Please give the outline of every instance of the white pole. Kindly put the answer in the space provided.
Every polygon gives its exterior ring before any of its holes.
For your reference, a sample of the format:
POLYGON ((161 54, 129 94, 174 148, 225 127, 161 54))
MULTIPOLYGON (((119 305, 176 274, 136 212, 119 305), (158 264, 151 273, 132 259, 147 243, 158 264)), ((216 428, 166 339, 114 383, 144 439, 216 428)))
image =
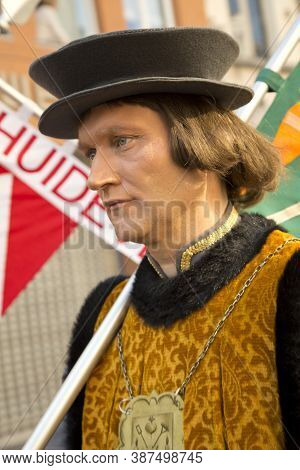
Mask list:
MULTIPOLYGON (((267 62, 264 67, 272 70, 275 72, 279 72, 293 50, 296 46, 300 38, 300 16, 299 16, 292 25, 283 39, 278 48, 267 62)), ((254 96, 250 102, 246 105, 240 108, 236 112, 237 116, 243 120, 248 121, 268 90, 268 86, 265 82, 257 81, 252 88, 254 92, 254 96)))
POLYGON ((135 277, 135 271, 129 279, 112 307, 74 366, 70 372, 29 439, 24 445, 23 450, 36 450, 44 448, 83 387, 102 356, 117 333, 127 312, 130 298, 130 293, 135 277))

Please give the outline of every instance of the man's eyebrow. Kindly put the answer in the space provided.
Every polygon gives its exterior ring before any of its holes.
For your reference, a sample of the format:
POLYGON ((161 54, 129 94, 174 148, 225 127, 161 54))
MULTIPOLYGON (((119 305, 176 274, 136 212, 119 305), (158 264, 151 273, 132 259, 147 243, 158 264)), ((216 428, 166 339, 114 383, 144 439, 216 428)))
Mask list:
POLYGON ((137 131, 141 131, 141 128, 137 126, 130 125, 126 125, 122 126, 112 126, 107 128, 101 129, 103 128, 98 129, 95 133, 95 136, 101 136, 107 134, 114 133, 122 131, 133 132, 137 131))

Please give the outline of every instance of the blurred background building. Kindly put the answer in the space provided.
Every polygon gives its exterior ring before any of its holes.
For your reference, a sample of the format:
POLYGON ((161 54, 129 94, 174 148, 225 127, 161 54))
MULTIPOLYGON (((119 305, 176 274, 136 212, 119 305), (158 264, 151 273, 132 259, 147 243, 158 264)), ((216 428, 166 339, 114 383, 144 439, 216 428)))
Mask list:
MULTIPOLYGON (((71 40, 97 33, 130 28, 146 28, 170 26, 193 26, 216 27, 231 34, 240 45, 240 56, 224 80, 252 87, 258 73, 272 54, 299 12, 299 2, 295 0, 88 0, 46 0, 40 2, 31 18, 23 25, 12 25, 8 33, 0 36, 0 77, 44 109, 53 101, 53 97, 32 82, 28 75, 28 67, 34 59, 50 52, 71 40)), ((20 449, 52 399, 60 383, 67 344, 74 319, 86 295, 97 282, 119 272, 130 274, 136 266, 133 262, 126 262, 124 257, 82 227, 78 227, 49 260, 9 307, 1 322, 0 339, 1 374, 0 387, 0 447, 6 449, 20 449)), ((250 122, 256 126, 276 93, 269 93, 260 104, 250 122)), ((299 48, 291 55, 281 73, 284 78, 299 60, 299 48)), ((15 106, 10 97, 0 90, 0 100, 11 107, 15 106)))

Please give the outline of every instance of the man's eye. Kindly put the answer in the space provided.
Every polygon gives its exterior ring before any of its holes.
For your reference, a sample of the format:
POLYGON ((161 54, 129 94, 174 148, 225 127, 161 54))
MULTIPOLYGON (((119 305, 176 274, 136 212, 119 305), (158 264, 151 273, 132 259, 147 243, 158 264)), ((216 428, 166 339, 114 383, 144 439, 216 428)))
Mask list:
POLYGON ((89 148, 86 154, 87 158, 91 160, 93 160, 94 156, 95 158, 96 152, 96 148, 89 148))
POLYGON ((126 145, 131 138, 130 137, 120 136, 121 137, 117 137, 114 141, 115 145, 118 147, 122 147, 126 145))

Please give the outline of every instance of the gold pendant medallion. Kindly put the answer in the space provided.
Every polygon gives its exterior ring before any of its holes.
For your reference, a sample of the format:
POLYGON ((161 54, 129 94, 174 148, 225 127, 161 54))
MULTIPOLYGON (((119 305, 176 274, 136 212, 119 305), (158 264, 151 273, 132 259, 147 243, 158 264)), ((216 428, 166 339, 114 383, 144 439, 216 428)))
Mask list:
POLYGON ((124 411, 119 424, 119 443, 118 450, 163 450, 184 449, 183 422, 183 401, 181 397, 172 392, 166 392, 159 395, 153 390, 150 396, 144 395, 140 395, 131 399, 124 411))

